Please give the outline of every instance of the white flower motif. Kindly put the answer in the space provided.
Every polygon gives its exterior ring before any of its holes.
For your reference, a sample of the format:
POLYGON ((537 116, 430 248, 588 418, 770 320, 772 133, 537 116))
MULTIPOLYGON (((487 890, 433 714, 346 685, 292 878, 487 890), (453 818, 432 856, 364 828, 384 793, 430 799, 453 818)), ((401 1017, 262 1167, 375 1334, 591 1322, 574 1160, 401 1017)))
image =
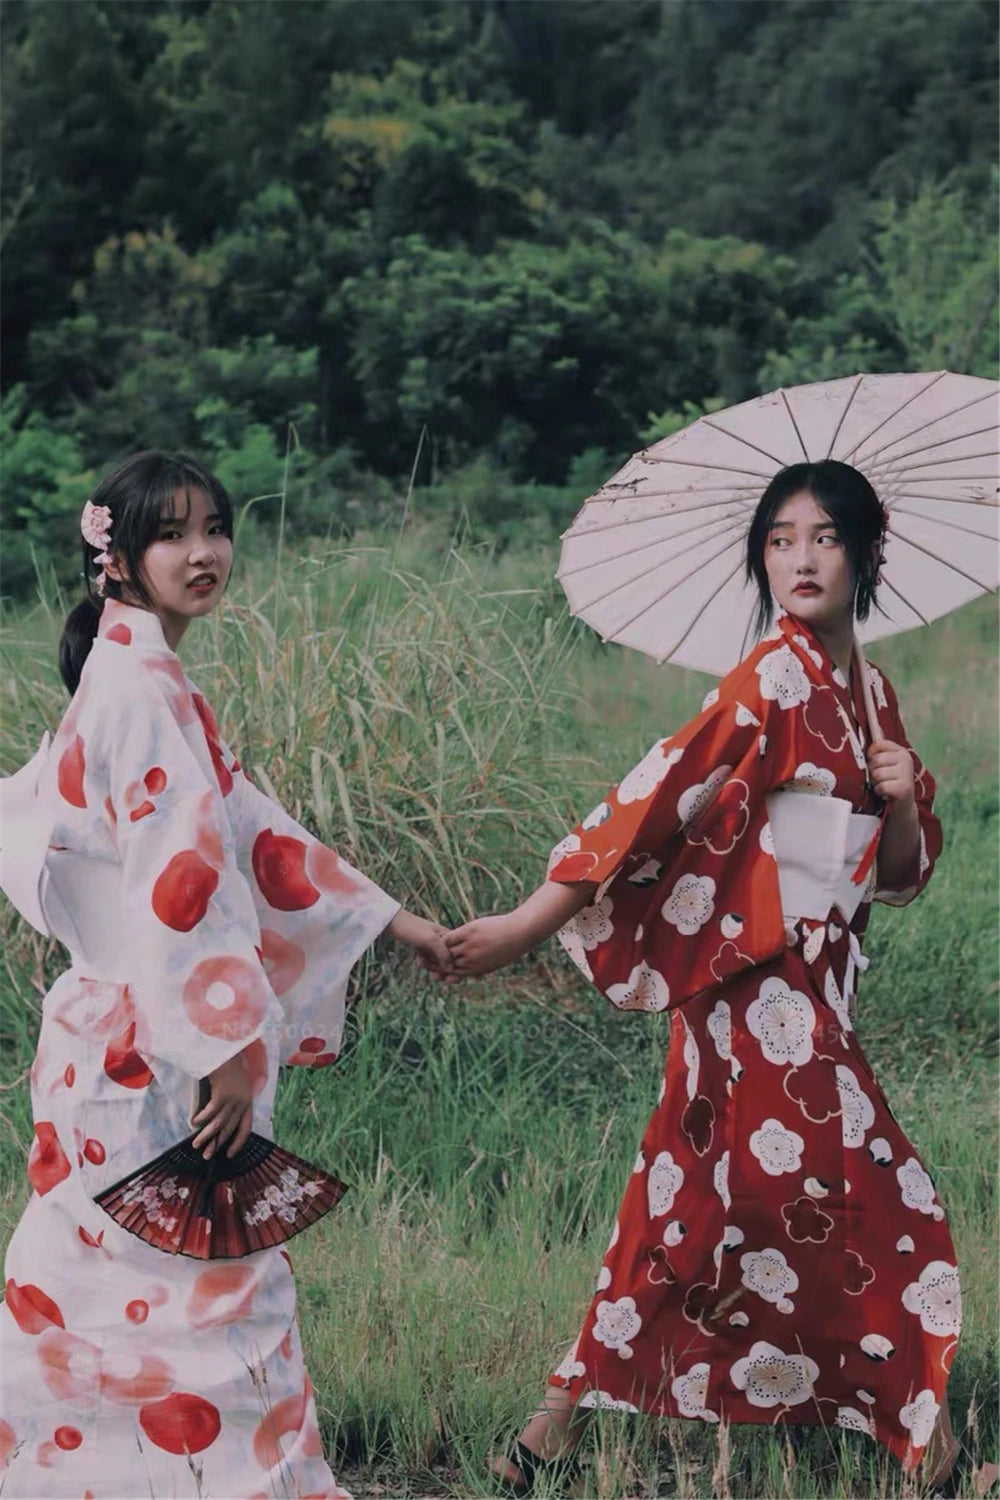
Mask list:
POLYGON ((666 1009, 669 1003, 669 988, 663 976, 645 962, 641 962, 631 972, 627 982, 610 986, 606 992, 609 1000, 617 1009, 656 1012, 666 1009))
POLYGON ((705 1403, 707 1392, 710 1368, 709 1363, 697 1363, 685 1373, 676 1377, 671 1384, 671 1394, 677 1402, 679 1414, 686 1418, 699 1418, 710 1423, 718 1423, 719 1415, 706 1409, 705 1403))
POLYGON ((581 823, 582 828, 587 831, 599 826, 610 818, 612 810, 609 803, 602 801, 593 809, 581 823))
POLYGON ((737 1389, 746 1391, 748 1402, 757 1407, 791 1406, 800 1404, 812 1398, 814 1384, 819 1374, 819 1368, 815 1361, 801 1354, 789 1355, 767 1342, 759 1341, 752 1346, 748 1356, 736 1361, 730 1372, 733 1383, 737 1389))
POLYGON ((551 873, 552 869, 568 854, 578 852, 581 847, 581 840, 578 834, 570 833, 556 844, 551 851, 548 859, 547 872, 551 873))
POLYGON ((662 863, 652 857, 648 857, 642 866, 627 877, 629 883, 642 887, 654 884, 658 881, 662 873, 662 863))
POLYGON ((899 1412, 900 1424, 910 1432, 910 1439, 914 1449, 924 1448, 929 1440, 936 1424, 940 1408, 930 1389, 923 1389, 913 1401, 903 1406, 899 1412))
POLYGON ((759 844, 763 853, 775 859, 775 853, 772 828, 769 821, 764 823, 760 831, 759 838, 759 844))
POLYGON ((679 1220, 674 1219, 668 1222, 663 1234, 663 1244, 668 1247, 674 1247, 682 1241, 686 1234, 686 1226, 679 1220))
POLYGON ((841 1405, 838 1409, 836 1425, 846 1430, 862 1432, 871 1436, 875 1435, 874 1425, 871 1418, 855 1408, 841 1405))
POLYGON ((821 653, 811 647, 806 637, 800 633, 793 636, 794 642, 799 645, 818 667, 822 668, 823 664, 823 658, 821 653))
POLYGON ((610 1286, 612 1278, 612 1273, 609 1267, 605 1265, 599 1270, 595 1291, 604 1291, 610 1286))
POLYGON ((611 897, 606 895, 578 912, 575 920, 578 934, 585 950, 590 951, 609 939, 613 933, 613 925, 610 919, 613 905, 611 897))
POLYGON ((802 1170, 802 1154, 805 1144, 804 1139, 795 1132, 787 1128, 775 1118, 765 1119, 760 1128, 752 1133, 749 1139, 749 1147, 752 1154, 758 1161, 766 1174, 772 1177, 802 1170))
POLYGON ((836 784, 836 777, 833 771, 807 761, 797 766, 792 780, 785 784, 785 789, 807 794, 828 796, 833 794, 836 784))
POLYGON ((868 676, 876 706, 883 709, 888 709, 888 703, 884 679, 880 671, 868 661, 868 676))
POLYGON ((608 1245, 608 1251, 615 1247, 618 1242, 620 1235, 620 1223, 616 1218, 608 1245))
POLYGON ((646 1160, 644 1152, 640 1150, 637 1155, 633 1168, 633 1174, 637 1174, 645 1170, 646 1160))
POLYGON ((843 1144, 850 1149, 862 1146, 866 1132, 874 1122, 874 1108, 869 1098, 862 1090, 854 1073, 845 1065, 839 1063, 836 1067, 836 1081, 841 1108, 843 1144))
POLYGON ((789 645, 783 645, 765 655, 757 664, 756 670, 760 679, 760 692, 763 699, 777 702, 783 711, 807 702, 812 693, 809 680, 801 661, 789 645))
POLYGON ((690 873, 680 876, 669 897, 662 907, 662 915, 665 920, 675 926, 682 935, 691 936, 698 932, 710 918, 714 910, 715 881, 709 876, 698 876, 690 873))
POLYGON ((698 1092, 698 1081, 700 1066, 700 1054, 696 1039, 682 1012, 681 1021, 684 1032, 683 1057, 687 1073, 686 1082, 686 1091, 689 1100, 693 1100, 698 1092))
POLYGON ((713 1183, 715 1190, 720 1197, 727 1212, 731 1206, 731 1199, 729 1189, 729 1176, 730 1154, 728 1148, 716 1163, 713 1173, 713 1183))
POLYGON ((668 1150, 658 1153, 650 1168, 647 1180, 647 1195, 650 1218, 660 1217, 668 1213, 672 1207, 676 1196, 684 1181, 684 1170, 676 1163, 668 1150))
POLYGON ((822 924, 810 930, 803 929, 805 936, 803 947, 803 959, 807 965, 813 964, 817 959, 822 948, 825 936, 825 926, 822 924))
POLYGON ((891 1358, 895 1352, 894 1346, 886 1336, 872 1333, 864 1336, 860 1341, 860 1347, 865 1356, 875 1362, 883 1362, 891 1358))
POLYGON ((717 1243, 713 1252, 713 1259, 717 1270, 720 1268, 723 1254, 730 1253, 737 1248, 744 1242, 745 1236, 743 1230, 734 1225, 725 1225, 722 1240, 717 1243))
POLYGON ((904 1235, 897 1240, 895 1247, 897 1252, 906 1254, 915 1252, 915 1243, 911 1235, 904 1235))
POLYGON ((557 933, 559 942, 572 961, 588 979, 594 978, 586 955, 586 951, 574 918, 562 928, 557 933))
POLYGON ((923 827, 921 827, 919 841, 919 874, 921 878, 924 875, 929 867, 930 862, 927 850, 926 837, 926 833, 923 827))
POLYGON ((322 1184, 317 1180, 303 1178, 297 1168, 288 1167, 283 1171, 277 1184, 269 1184, 267 1188, 244 1214, 244 1222, 251 1226, 276 1217, 288 1224, 295 1222, 299 1211, 299 1206, 304 1198, 314 1197, 322 1191, 322 1184))
POLYGON ((876 1164, 884 1167, 891 1164, 893 1157, 891 1145, 885 1138, 880 1137, 872 1140, 869 1144, 869 1153, 876 1164))
POLYGON ((827 969, 824 978, 824 992, 827 1002, 834 1011, 843 1031, 849 1032, 853 1029, 848 1006, 841 994, 837 981, 831 969, 827 969))
POLYGON ((958 1336, 962 1319, 962 1300, 957 1268, 945 1261, 932 1261, 923 1269, 918 1280, 909 1284, 902 1293, 902 1302, 906 1310, 917 1315, 925 1332, 941 1337, 958 1336))
POLYGON ((701 709, 702 712, 715 704, 719 698, 719 688, 713 688, 707 692, 702 702, 701 709))
POLYGON ((631 1342, 640 1330, 642 1321, 636 1310, 636 1305, 633 1297, 625 1296, 614 1302, 600 1301, 596 1308, 596 1320, 592 1330, 594 1339, 603 1344, 610 1350, 616 1351, 621 1359, 630 1359, 634 1355, 631 1342))
POLYGON ((729 1061, 732 1056, 732 1031, 730 1007, 726 1001, 718 1000, 707 1019, 706 1026, 720 1060, 729 1061))
POLYGON ((585 1365, 577 1359, 579 1339, 571 1347, 560 1365, 554 1373, 556 1377, 568 1380, 585 1374, 585 1365))
POLYGON ((711 772, 704 782, 693 784, 684 791, 678 801, 677 808, 678 817, 684 825, 690 825, 705 813, 715 801, 733 768, 729 765, 720 765, 711 772))
POLYGON ((737 700, 735 714, 735 721, 738 727, 745 727, 752 726, 759 727, 761 722, 759 718, 748 708, 741 702, 737 700))
POLYGON ((749 1252, 741 1256, 742 1284, 784 1314, 794 1311, 794 1306, 788 1296, 799 1288, 799 1277, 788 1264, 784 1252, 769 1246, 760 1252, 749 1252))
POLYGON ((671 768, 682 758, 683 750, 677 746, 665 751, 668 740, 660 740, 650 749, 642 760, 620 782, 617 789, 617 797, 620 804, 624 805, 648 799, 664 779, 671 768))
POLYGON ((720 930, 723 937, 728 940, 733 940, 739 937, 745 927, 745 919, 737 913, 727 913, 720 921, 720 930))
POLYGON ((596 1409, 608 1411, 617 1411, 634 1414, 638 1412, 638 1407, 634 1404, 625 1399, 611 1397, 608 1393, 598 1390, 591 1390, 584 1394, 578 1404, 581 1409, 596 1409))
POLYGON ((784 980, 773 976, 762 983, 757 999, 747 1009, 747 1028, 760 1043, 764 1057, 772 1063, 802 1066, 811 1059, 814 1050, 812 1038, 815 1016, 813 1005, 805 993, 791 989, 784 980))

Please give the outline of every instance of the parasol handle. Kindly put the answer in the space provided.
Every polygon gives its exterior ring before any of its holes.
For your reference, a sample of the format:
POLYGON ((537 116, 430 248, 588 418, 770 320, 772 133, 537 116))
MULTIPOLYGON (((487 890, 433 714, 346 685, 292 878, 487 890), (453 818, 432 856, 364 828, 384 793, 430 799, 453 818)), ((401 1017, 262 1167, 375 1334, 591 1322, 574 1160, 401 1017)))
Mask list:
POLYGON ((853 643, 862 689, 862 693, 871 743, 883 739, 883 736, 876 709, 869 677, 868 666, 860 640, 856 635, 853 643))

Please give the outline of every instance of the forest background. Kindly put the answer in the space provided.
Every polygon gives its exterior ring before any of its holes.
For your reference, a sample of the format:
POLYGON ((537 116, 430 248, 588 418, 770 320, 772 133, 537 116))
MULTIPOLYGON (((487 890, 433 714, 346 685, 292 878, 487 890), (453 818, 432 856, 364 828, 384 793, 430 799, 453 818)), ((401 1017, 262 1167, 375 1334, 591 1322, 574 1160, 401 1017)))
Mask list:
MULTIPOLYGON (((569 615, 554 576, 560 528, 627 453, 700 413, 775 385, 870 370, 934 368, 996 374, 997 24, 989 0, 547 0, 4 0, 3 15, 2 715, 0 767, 18 767, 65 710, 54 654, 64 608, 79 592, 78 510, 96 476, 138 444, 191 448, 221 472, 240 505, 236 575, 219 614, 183 643, 185 658, 257 781, 386 888, 449 923, 508 906, 537 884, 549 848, 651 744, 695 712, 710 681, 605 645, 569 615)), ((515 1427, 575 1335, 664 1065, 665 1018, 612 1013, 552 944, 484 985, 436 990, 388 948, 361 967, 344 1056, 331 1072, 284 1079, 275 1134, 352 1183, 343 1206, 292 1247, 306 1352, 329 1458, 357 1496, 486 1496, 485 1453, 515 1427)), ((972 1466, 997 1455, 996 1017, 997 759, 994 601, 985 601, 875 649, 899 692, 911 737, 937 776, 947 849, 928 891, 912 908, 874 912, 858 1029, 895 1111, 942 1187, 962 1267, 966 1320, 950 1394, 972 1466)), ((917 1485, 857 1434, 817 1432, 796 1458, 768 1431, 609 1417, 585 1444, 589 1496, 893 1496, 914 1500, 917 1485)), ((27 1082, 43 995, 66 959, 4 907, 0 912, 0 1244, 21 1215, 32 1126, 27 1082)))
POLYGON ((940 368, 990 375, 996 372, 995 178, 997 29, 992 0, 248 0, 5 0, 3 8, 3 596, 24 597, 42 565, 75 582, 75 517, 97 473, 138 445, 191 449, 215 466, 239 498, 273 497, 255 506, 255 524, 274 529, 289 447, 289 536, 344 536, 398 514, 423 430, 416 507, 494 539, 551 537, 626 454, 702 411, 780 385, 870 370, 940 368))

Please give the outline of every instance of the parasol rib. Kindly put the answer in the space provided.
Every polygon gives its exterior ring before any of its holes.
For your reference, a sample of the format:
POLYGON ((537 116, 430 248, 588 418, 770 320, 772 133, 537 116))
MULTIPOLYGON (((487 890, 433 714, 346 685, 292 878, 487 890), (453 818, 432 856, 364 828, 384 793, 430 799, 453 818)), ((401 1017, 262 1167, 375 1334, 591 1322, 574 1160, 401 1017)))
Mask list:
MULTIPOLYGON (((708 558, 702 567, 688 573, 673 582, 660 594, 646 603, 630 617, 619 624, 611 634, 603 638, 607 640, 615 640, 638 619, 658 605, 679 587, 688 581, 706 566, 716 561, 732 550, 733 542, 708 558)), ((737 569, 726 578, 727 583, 742 564, 738 564, 737 569)))
MULTIPOLYGON (((953 531, 981 538, 985 540, 996 540, 996 530, 990 531, 980 531, 973 528, 949 521, 946 528, 949 533, 953 531)), ((942 525, 932 517, 923 512, 909 510, 898 504, 890 506, 890 516, 905 515, 935 525, 942 525)), ((893 531, 891 535, 898 534, 893 531)))
MULTIPOLYGON (((995 393, 987 392, 930 420, 919 428, 921 436, 937 425, 959 415, 986 400, 996 401, 995 393)), ((891 440, 864 457, 864 463, 869 463, 899 443, 914 435, 917 429, 913 429, 891 440)), ((983 430, 995 430, 996 423, 983 430)), ((939 441, 950 441, 950 439, 943 439, 939 441)), ((857 454, 857 446, 853 451, 857 454)))
POLYGON ((854 385, 842 412, 825 455, 825 459, 830 459, 833 449, 858 390, 865 376, 859 374, 855 379, 854 385))
POLYGON ((855 443, 854 447, 841 457, 843 462, 853 459, 860 449, 874 437, 877 433, 911 404, 918 399, 949 372, 945 371, 939 371, 932 375, 926 384, 910 396, 879 422, 864 436, 855 443))
MULTIPOLYGON (((779 391, 786 412, 794 430, 803 454, 804 459, 808 462, 810 458, 794 415, 791 408, 784 390, 779 391)), ((676 646, 671 649, 677 649, 676 646)))
POLYGON ((699 613, 692 618, 683 634, 671 646, 668 652, 663 656, 658 658, 658 662, 669 660, 673 653, 680 649, 711 604, 721 591, 727 586, 740 570, 742 561, 722 581, 703 604, 699 613))
POLYGON ((701 418, 701 424, 723 434, 732 440, 740 443, 766 458, 781 467, 784 461, 776 455, 760 447, 741 435, 732 432, 709 418, 701 418))
POLYGON ((903 532, 897 530, 894 534, 895 539, 915 549, 955 574, 964 578, 975 585, 979 589, 991 589, 995 586, 991 583, 984 584, 983 580, 977 578, 970 574, 964 569, 944 557, 939 553, 933 551, 910 538, 903 532))
POLYGON ((661 464, 670 464, 697 469, 713 470, 718 472, 748 475, 755 479, 763 479, 769 482, 771 476, 764 472, 723 464, 709 463, 697 458, 654 457, 647 452, 643 454, 643 462, 661 464))
POLYGON ((734 497, 725 501, 712 502, 708 505, 679 506, 650 515, 631 516, 624 519, 616 519, 577 527, 580 516, 563 535, 563 539, 567 540, 614 530, 622 530, 627 527, 642 524, 661 518, 668 519, 685 514, 696 514, 708 509, 717 509, 724 505, 741 507, 740 514, 748 518, 756 504, 756 500, 739 500, 734 497))
MULTIPOLYGON (((659 560, 640 572, 633 575, 587 601, 583 607, 589 609, 605 601, 624 589, 630 589, 643 579, 665 567, 664 560, 659 560)), ((732 533, 737 527, 727 527, 706 534, 697 542, 677 550, 667 561, 672 562, 694 550, 705 541, 714 541, 724 535, 732 533)), ((716 553, 684 574, 677 582, 681 584, 723 553, 716 553)), ((729 542, 723 552, 728 551, 729 542)))
MULTIPOLYGON (((653 548, 667 542, 672 542, 695 532, 700 532, 702 540, 711 540, 733 527, 720 526, 710 532, 700 522, 694 525, 662 537, 653 537, 646 542, 610 556, 605 555, 591 562, 581 564, 566 570, 560 569, 557 574, 558 580, 576 576, 591 569, 605 566, 636 554, 649 551, 653 548)), ((743 525, 742 515, 735 521, 735 525, 743 525)), ((661 518, 646 518, 647 524, 661 518)), ((645 575, 638 573, 637 578, 645 575)), ((680 551, 675 556, 683 555, 680 551)))
POLYGON ((896 587, 891 582, 885 575, 880 586, 886 588, 893 594, 926 626, 931 623, 922 612, 896 587))

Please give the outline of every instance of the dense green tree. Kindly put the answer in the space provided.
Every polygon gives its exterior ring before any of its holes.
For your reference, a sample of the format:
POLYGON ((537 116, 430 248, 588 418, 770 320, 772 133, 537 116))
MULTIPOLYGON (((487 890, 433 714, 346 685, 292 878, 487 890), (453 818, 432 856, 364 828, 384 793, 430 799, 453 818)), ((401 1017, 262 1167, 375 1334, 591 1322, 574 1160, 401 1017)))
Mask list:
POLYGON ((989 374, 996 370, 995 177, 998 18, 988 0, 497 0, 5 0, 2 200, 5 432, 16 458, 3 498, 7 522, 25 540, 31 485, 56 514, 83 475, 141 442, 195 447, 222 468, 241 495, 272 493, 288 469, 301 504, 288 523, 325 532, 386 511, 419 446, 449 509, 465 484, 478 498, 465 513, 485 525, 493 487, 497 524, 510 528, 519 504, 557 514, 554 485, 576 492, 584 453, 614 463, 646 434, 773 384, 871 370, 942 365, 989 374))

